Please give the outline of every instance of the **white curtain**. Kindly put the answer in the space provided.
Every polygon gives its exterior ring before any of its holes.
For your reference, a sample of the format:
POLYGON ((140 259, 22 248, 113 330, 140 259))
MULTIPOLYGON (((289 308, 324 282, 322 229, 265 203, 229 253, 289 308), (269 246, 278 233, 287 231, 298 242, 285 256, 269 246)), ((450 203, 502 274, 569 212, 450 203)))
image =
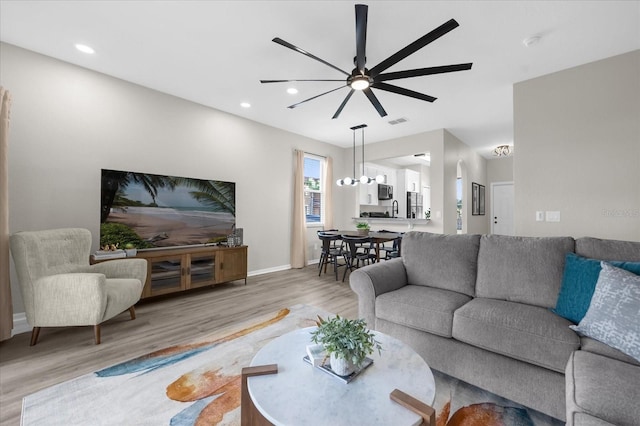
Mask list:
POLYGON ((9 123, 10 117, 9 113, 11 102, 11 94, 0 85, 0 341, 10 338, 13 327, 13 312, 11 294, 10 277, 9 268, 10 262, 9 239, 8 210, 8 143, 9 123))
POLYGON ((292 268, 302 268, 306 266, 307 260, 306 250, 307 246, 305 215, 304 190, 304 152, 296 149, 293 190, 293 203, 292 226, 291 253, 290 257, 292 268))
POLYGON ((333 162, 331 157, 326 157, 324 164, 322 180, 324 187, 323 189, 324 193, 324 225, 325 229, 333 229, 334 218, 333 213, 333 162))

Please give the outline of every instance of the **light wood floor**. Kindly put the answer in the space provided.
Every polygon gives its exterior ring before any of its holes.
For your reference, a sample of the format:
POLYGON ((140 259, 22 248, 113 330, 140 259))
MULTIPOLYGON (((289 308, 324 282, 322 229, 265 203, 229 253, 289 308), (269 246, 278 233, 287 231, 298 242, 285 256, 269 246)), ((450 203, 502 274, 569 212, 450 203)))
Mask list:
POLYGON ((335 280, 331 271, 318 277, 317 264, 300 270, 291 270, 249 277, 247 285, 240 281, 157 299, 141 301, 136 307, 137 320, 131 321, 127 311, 102 325, 102 344, 94 345, 92 327, 42 328, 37 346, 29 347, 30 333, 20 334, 0 344, 0 425, 20 425, 22 397, 39 390, 111 365, 161 348, 193 341, 204 333, 233 327, 235 323, 297 304, 309 304, 349 318, 357 317, 357 297, 348 286, 348 276, 345 283, 335 280))

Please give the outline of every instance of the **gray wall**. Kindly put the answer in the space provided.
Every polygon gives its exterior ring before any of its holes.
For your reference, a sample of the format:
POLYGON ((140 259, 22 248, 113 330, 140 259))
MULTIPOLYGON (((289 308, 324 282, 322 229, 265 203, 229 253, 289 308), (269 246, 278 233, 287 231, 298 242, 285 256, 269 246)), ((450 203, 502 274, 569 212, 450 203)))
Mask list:
POLYGON ((515 230, 517 235, 547 236, 552 235, 587 236, 640 241, 640 50, 628 53, 516 84, 514 88, 514 126, 515 230), (561 222, 535 222, 535 213, 537 211, 561 211, 561 222))
POLYGON ((513 155, 508 157, 491 159, 487 161, 487 180, 488 184, 499 182, 509 182, 513 181, 513 174, 514 159, 513 155))
POLYGON ((486 215, 472 215, 471 190, 472 181, 478 183, 488 188, 486 176, 486 160, 449 132, 445 130, 444 135, 444 215, 444 234, 453 234, 457 233, 457 206, 456 187, 458 162, 461 166, 463 183, 463 233, 474 234, 485 234, 489 232, 488 219, 490 212, 488 208, 490 204, 486 204, 486 215))
MULTIPOLYGON (((106 168, 237 182, 237 227, 244 227, 244 239, 249 248, 249 271, 254 273, 287 268, 290 262, 290 248, 293 158, 295 148, 333 157, 335 169, 343 169, 343 150, 335 146, 303 137, 193 103, 6 44, 0 44, 0 81, 13 95, 9 144, 9 196, 10 232, 61 227, 84 227, 91 230, 94 238, 93 249, 97 249, 99 236, 100 170, 106 168)), ((14 274, 12 274, 14 312, 18 313, 24 310, 14 274)), ((342 204, 342 194, 336 194, 336 205, 342 204)))

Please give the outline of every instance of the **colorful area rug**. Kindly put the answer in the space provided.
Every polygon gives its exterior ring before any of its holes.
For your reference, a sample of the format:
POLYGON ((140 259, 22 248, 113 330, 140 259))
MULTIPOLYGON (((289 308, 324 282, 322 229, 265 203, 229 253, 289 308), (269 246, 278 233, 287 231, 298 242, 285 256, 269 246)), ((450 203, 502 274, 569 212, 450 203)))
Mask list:
MULTIPOLYGON (((167 425, 173 426, 210 425, 240 425, 240 372, 242 367, 248 366, 255 353, 270 340, 294 329, 314 325, 317 315, 328 317, 330 313, 310 306, 298 305, 267 316, 259 317, 237 327, 238 331, 224 336, 210 335, 196 343, 166 348, 54 386, 25 397, 23 401, 22 426, 45 425, 167 425)), ((555 426, 563 423, 434 371, 436 382, 437 426, 555 426)))

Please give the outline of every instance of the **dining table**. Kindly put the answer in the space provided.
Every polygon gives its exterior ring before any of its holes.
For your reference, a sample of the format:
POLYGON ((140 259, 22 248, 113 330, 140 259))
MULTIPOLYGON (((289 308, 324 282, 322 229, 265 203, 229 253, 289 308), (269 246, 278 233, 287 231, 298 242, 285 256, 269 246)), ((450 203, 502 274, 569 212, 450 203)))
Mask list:
POLYGON ((351 230, 343 231, 337 230, 339 231, 327 231, 323 234, 330 235, 334 235, 339 236, 344 235, 358 237, 368 237, 375 245, 376 262, 380 262, 380 245, 394 240, 402 237, 402 233, 397 232, 381 231, 369 231, 368 234, 364 234, 359 231, 355 230, 351 230))

